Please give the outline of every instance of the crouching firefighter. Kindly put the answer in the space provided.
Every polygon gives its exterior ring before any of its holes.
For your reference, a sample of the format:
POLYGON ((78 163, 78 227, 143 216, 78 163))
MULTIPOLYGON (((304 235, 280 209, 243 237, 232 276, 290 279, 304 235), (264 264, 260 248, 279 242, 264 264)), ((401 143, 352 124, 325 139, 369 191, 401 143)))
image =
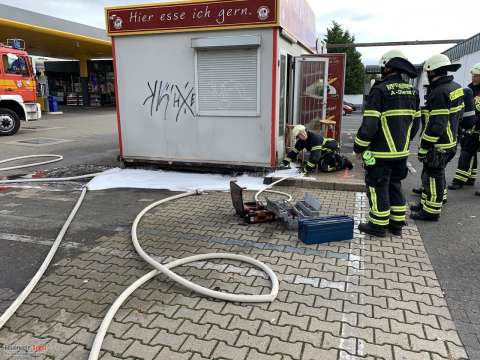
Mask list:
POLYGON ((442 53, 431 57, 424 63, 424 69, 427 73, 430 86, 430 91, 426 100, 426 109, 428 113, 428 122, 422 135, 418 157, 423 164, 422 179, 423 194, 420 204, 411 206, 412 213, 410 217, 417 220, 438 221, 442 209, 446 183, 445 176, 445 169, 447 165, 455 156, 457 143, 457 134, 460 121, 463 117, 464 109, 464 89, 458 84, 453 81, 453 76, 449 76, 448 72, 456 71, 462 66, 458 64, 452 64, 447 56, 442 53))
POLYGON ((476 179, 478 162, 477 153, 480 149, 480 141, 479 137, 480 129, 480 62, 471 68, 472 82, 468 87, 464 89, 465 94, 464 98, 465 108, 462 121, 460 122, 459 135, 459 140, 461 147, 461 151, 455 176, 451 184, 448 188, 452 190, 462 189, 464 185, 474 185, 476 179))
POLYGON ((380 63, 382 75, 382 79, 374 84, 368 96, 365 107, 362 124, 356 136, 354 144, 354 151, 359 159, 363 158, 366 172, 365 179, 370 207, 368 223, 361 223, 358 228, 361 232, 380 237, 385 237, 387 228, 395 235, 400 236, 406 219, 406 201, 401 186, 401 181, 407 177, 408 171, 407 164, 410 142, 417 132, 420 125, 421 112, 419 106, 420 102, 418 92, 415 87, 404 80, 403 74, 413 79, 418 75, 415 66, 411 64, 403 53, 397 50, 391 50, 382 56, 380 63))
POLYGON ((304 125, 297 125, 292 129, 293 136, 296 140, 294 148, 289 152, 287 156, 282 162, 282 166, 290 166, 290 163, 296 161, 299 153, 305 149, 310 153, 309 159, 305 162, 305 166, 300 170, 306 172, 312 172, 316 169, 317 165, 322 172, 331 172, 346 169, 352 170, 353 166, 352 163, 345 157, 340 155, 338 143, 333 139, 325 138, 318 134, 306 129, 304 125))

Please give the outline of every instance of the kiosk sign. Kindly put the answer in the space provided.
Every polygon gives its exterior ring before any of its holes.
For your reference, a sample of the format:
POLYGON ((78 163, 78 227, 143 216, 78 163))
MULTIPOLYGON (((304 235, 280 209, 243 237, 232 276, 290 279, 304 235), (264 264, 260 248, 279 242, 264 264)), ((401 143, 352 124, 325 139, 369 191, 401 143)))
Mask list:
POLYGON ((124 7, 106 8, 107 30, 110 36, 146 33, 176 32, 185 31, 203 31, 224 28, 270 27, 279 26, 277 0, 225 0, 221 1, 210 1, 173 4, 160 4, 124 7))

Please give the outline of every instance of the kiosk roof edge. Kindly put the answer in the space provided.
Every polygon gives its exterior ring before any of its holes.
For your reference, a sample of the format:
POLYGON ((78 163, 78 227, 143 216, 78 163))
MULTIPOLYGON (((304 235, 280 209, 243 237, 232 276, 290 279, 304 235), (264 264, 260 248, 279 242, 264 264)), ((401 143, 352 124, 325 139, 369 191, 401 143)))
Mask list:
MULTIPOLYGON (((109 6, 105 7, 105 11, 110 10, 111 10, 134 9, 161 6, 183 5, 184 4, 206 3, 207 2, 217 2, 220 0, 178 0, 174 1, 171 1, 159 3, 152 2, 148 3, 141 3, 137 4, 125 5, 109 6)), ((239 0, 242 1, 248 1, 246 0, 239 0)))

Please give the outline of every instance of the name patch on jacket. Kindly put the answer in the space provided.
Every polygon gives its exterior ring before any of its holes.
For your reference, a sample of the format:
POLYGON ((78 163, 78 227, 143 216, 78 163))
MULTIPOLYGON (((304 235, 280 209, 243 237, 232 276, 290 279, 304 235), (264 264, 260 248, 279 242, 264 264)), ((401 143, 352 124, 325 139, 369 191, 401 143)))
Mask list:
POLYGON ((393 96, 398 95, 416 95, 416 92, 412 85, 404 83, 394 83, 390 84, 386 84, 386 88, 389 92, 389 95, 393 96))

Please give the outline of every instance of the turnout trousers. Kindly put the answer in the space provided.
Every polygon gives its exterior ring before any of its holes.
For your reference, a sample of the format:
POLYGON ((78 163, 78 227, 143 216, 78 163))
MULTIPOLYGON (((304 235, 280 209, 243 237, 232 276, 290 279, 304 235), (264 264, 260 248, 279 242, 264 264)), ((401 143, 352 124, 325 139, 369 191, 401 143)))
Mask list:
POLYGON ((405 225, 406 201, 402 190, 401 181, 407 177, 408 171, 406 157, 405 159, 386 161, 377 159, 376 165, 366 167, 366 172, 365 179, 370 207, 368 222, 377 227, 386 227, 389 225, 396 227, 401 227, 405 225))
POLYGON ((475 182, 477 174, 477 170, 478 162, 477 153, 480 149, 479 133, 474 134, 466 135, 462 141, 462 146, 457 168, 454 179, 455 183, 456 182, 466 183, 468 181, 475 182))
POLYGON ((332 151, 328 150, 316 151, 312 151, 309 156, 309 159, 306 164, 307 169, 315 169, 318 165, 318 169, 322 172, 333 172, 343 170, 347 168, 346 163, 348 159, 334 151, 332 151))
POLYGON ((441 160, 434 165, 428 162, 424 162, 423 170, 421 175, 423 189, 421 201, 423 211, 424 211, 432 215, 440 215, 442 210, 443 202, 447 197, 447 191, 445 173, 445 169, 447 165, 455 155, 455 151, 448 151, 441 155, 441 160))

